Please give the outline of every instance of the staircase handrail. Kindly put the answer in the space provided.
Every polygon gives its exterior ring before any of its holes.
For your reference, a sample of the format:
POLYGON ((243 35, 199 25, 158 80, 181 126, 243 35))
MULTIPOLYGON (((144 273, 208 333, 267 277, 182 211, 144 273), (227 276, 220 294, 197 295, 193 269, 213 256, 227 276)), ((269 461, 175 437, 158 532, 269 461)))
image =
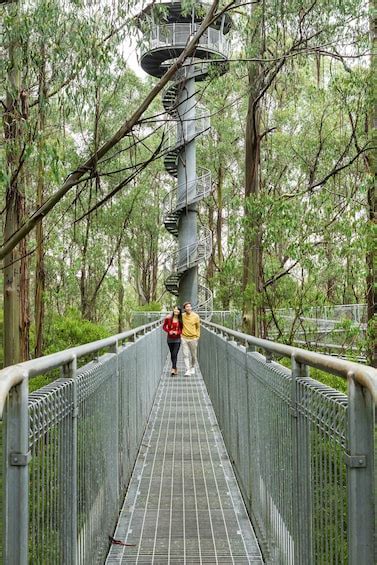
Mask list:
POLYGON ((198 176, 187 184, 187 197, 183 200, 177 201, 177 195, 179 192, 180 186, 174 188, 165 195, 162 203, 163 217, 175 211, 195 202, 198 199, 206 198, 212 191, 212 183, 211 181, 212 177, 211 173, 208 169, 202 168, 203 174, 198 176))
POLYGON ((206 228, 202 228, 204 234, 195 242, 179 248, 168 256, 167 262, 171 262, 174 270, 180 271, 185 270, 191 266, 197 264, 201 259, 206 259, 211 255, 212 249, 212 232, 206 228), (180 260, 185 257, 185 261, 180 260))

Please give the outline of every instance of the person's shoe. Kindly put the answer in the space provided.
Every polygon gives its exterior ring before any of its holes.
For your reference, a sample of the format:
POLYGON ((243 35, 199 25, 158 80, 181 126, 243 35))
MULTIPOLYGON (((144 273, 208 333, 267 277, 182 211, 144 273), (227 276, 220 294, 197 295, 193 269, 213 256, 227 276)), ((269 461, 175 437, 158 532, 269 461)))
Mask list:
POLYGON ((195 375, 195 367, 192 367, 190 370, 190 375, 195 375))
POLYGON ((186 370, 185 374, 183 375, 186 377, 191 376, 191 370, 186 370))

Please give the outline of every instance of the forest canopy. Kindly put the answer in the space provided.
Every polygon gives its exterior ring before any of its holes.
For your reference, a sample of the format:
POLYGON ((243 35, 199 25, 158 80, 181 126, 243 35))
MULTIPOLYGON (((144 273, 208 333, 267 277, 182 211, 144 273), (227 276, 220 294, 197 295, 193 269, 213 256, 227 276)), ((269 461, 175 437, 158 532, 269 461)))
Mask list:
MULTIPOLYGON (((98 325, 100 334, 126 329, 134 309, 155 310, 170 308, 176 299, 165 291, 164 279, 169 271, 169 255, 175 242, 162 225, 163 206, 175 184, 163 168, 162 157, 168 128, 160 93, 174 73, 161 81, 142 74, 135 60, 148 34, 149 18, 139 19, 147 3, 100 0, 30 0, 26 2, 2 3, 1 94, 3 124, 0 160, 3 241, 0 247, 2 260, 6 365, 51 351, 50 345, 58 321, 65 317, 98 325)), ((212 194, 201 202, 198 211, 199 225, 212 231, 213 246, 211 257, 200 273, 213 293, 215 310, 242 310, 245 330, 266 337, 274 336, 289 342, 293 337, 279 322, 278 310, 289 307, 298 315, 308 306, 367 303, 369 362, 375 363, 373 234, 375 229, 376 118, 375 3, 358 0, 264 0, 256 2, 215 2, 208 8, 213 14, 226 12, 232 17, 231 52, 228 72, 220 77, 215 64, 208 80, 197 84, 197 97, 211 115, 211 133, 197 143, 197 165, 212 172, 212 194)), ((151 13, 162 18, 164 7, 152 1, 151 13)), ((186 1, 188 13, 196 2, 186 1)))

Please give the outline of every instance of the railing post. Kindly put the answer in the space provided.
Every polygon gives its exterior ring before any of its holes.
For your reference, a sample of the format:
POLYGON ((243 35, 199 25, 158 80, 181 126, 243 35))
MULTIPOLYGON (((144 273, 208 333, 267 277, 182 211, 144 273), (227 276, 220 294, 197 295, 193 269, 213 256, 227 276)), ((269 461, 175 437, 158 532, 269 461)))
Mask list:
POLYGON ((115 445, 117 450, 116 467, 115 471, 116 483, 115 487, 117 500, 119 504, 120 494, 120 451, 119 447, 120 435, 120 408, 119 404, 120 396, 120 385, 119 381, 120 377, 119 362, 119 356, 121 348, 117 339, 113 347, 113 351, 116 356, 116 376, 115 374, 116 401, 114 409, 114 421, 115 423, 114 428, 116 432, 116 436, 117 440, 115 445))
POLYGON ((4 541, 4 563, 11 565, 28 565, 28 508, 29 472, 28 465, 30 460, 29 443, 28 398, 28 380, 25 376, 22 382, 12 389, 7 402, 4 421, 5 427, 4 447, 5 465, 4 488, 4 529, 3 533, 4 541))
POLYGON ((351 372, 348 376, 349 403, 348 410, 348 443, 346 456, 348 485, 348 551, 349 565, 371 564, 376 562, 374 529, 375 525, 374 446, 374 405, 372 397, 369 391, 358 384, 351 372))
POLYGON ((295 518, 294 539, 294 561, 295 565, 308 565, 313 563, 312 544, 312 505, 311 478, 310 435, 309 424, 305 416, 301 415, 299 410, 300 396, 300 391, 298 379, 309 376, 308 367, 297 362, 293 354, 291 360, 292 365, 291 400, 292 430, 292 460, 293 470, 292 477, 293 499, 293 510, 295 518))
POLYGON ((78 407, 77 365, 77 360, 75 356, 70 363, 62 367, 62 372, 65 377, 73 380, 72 418, 70 430, 69 452, 70 450, 69 458, 70 462, 67 469, 68 474, 67 481, 67 490, 65 494, 65 506, 64 510, 66 523, 66 530, 67 536, 64 545, 66 551, 65 562, 68 565, 76 565, 78 561, 78 534, 77 511, 78 489, 78 452, 77 435, 78 407))

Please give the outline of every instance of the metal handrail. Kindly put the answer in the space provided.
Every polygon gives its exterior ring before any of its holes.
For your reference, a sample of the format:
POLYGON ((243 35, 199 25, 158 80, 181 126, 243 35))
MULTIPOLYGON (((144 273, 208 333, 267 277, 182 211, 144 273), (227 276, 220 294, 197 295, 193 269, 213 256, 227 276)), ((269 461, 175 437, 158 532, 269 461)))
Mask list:
POLYGON ((210 130, 210 119, 208 114, 204 113, 196 116, 194 123, 190 120, 183 120, 179 122, 170 120, 167 123, 167 129, 163 144, 163 150, 167 150, 182 146, 188 143, 199 136, 208 134, 210 130))
MULTIPOLYGON (((141 58, 147 53, 155 49, 170 47, 184 47, 200 27, 196 24, 188 23, 173 23, 171 24, 152 25, 150 32, 150 40, 142 48, 141 58)), ((208 30, 200 37, 197 48, 204 48, 219 54, 220 56, 227 57, 229 50, 229 43, 224 34, 219 30, 212 28, 208 28, 208 30)))
POLYGON ((270 353, 292 359, 296 362, 316 368, 346 379, 353 377, 358 384, 368 389, 377 405, 377 370, 372 367, 326 355, 287 345, 277 343, 267 340, 229 329, 223 326, 209 322, 202 322, 207 326, 217 332, 231 336, 237 340, 255 347, 260 348, 270 353))
POLYGON ((55 353, 42 357, 17 364, 0 370, 0 421, 3 416, 3 412, 7 396, 12 388, 20 384, 25 380, 32 377, 43 374, 49 371, 68 364, 84 356, 92 354, 106 348, 112 347, 129 338, 136 338, 138 333, 144 333, 148 330, 158 326, 159 320, 110 337, 99 340, 86 344, 67 349, 61 352, 55 353))
POLYGON ((181 247, 168 256, 168 261, 171 261, 173 267, 172 270, 181 271, 191 267, 192 265, 196 265, 200 260, 204 260, 208 258, 212 251, 212 232, 204 227, 203 229, 206 233, 200 237, 197 241, 188 245, 181 247))
POLYGON ((193 180, 187 183, 187 196, 178 200, 177 196, 180 192, 180 186, 176 187, 172 190, 164 197, 162 205, 163 211, 163 216, 165 217, 171 213, 185 206, 205 197, 211 193, 212 191, 211 172, 206 169, 202 169, 206 171, 202 175, 198 176, 193 180))
POLYGON ((212 315, 213 303, 213 294, 211 290, 207 287, 201 284, 198 284, 198 305, 197 310, 202 319, 206 320, 210 319, 212 315))

